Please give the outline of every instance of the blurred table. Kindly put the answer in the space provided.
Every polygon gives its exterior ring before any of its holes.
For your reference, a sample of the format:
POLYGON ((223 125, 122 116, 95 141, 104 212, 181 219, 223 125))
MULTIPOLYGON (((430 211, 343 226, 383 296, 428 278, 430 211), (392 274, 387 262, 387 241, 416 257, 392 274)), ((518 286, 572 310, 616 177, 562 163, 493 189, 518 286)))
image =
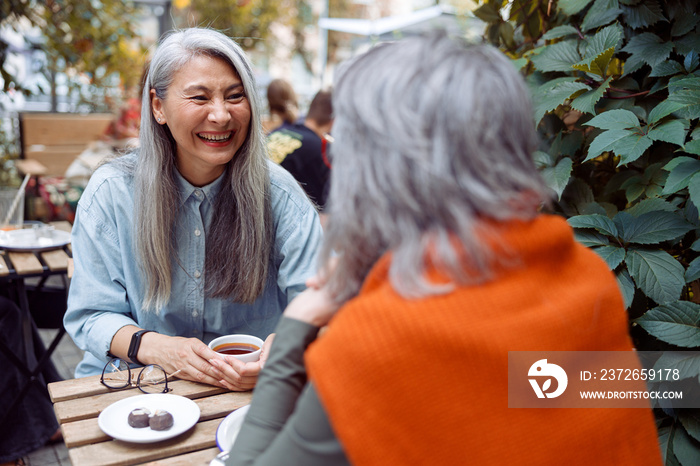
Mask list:
MULTIPOLYGON (((35 345, 32 329, 34 322, 28 300, 26 279, 37 278, 39 283, 31 287, 35 290, 41 290, 49 277, 56 276, 61 279, 63 286, 61 296, 63 303, 50 307, 63 310, 62 315, 53 316, 56 321, 61 322, 68 290, 68 277, 72 264, 71 244, 49 250, 25 251, 15 251, 0 249, 0 281, 11 293, 14 300, 22 311, 22 334, 24 350, 24 355, 15 355, 0 341, 0 350, 27 376, 27 381, 21 389, 15 400, 8 400, 8 414, 16 403, 25 395, 30 383, 34 381, 43 368, 65 333, 62 324, 54 326, 60 330, 49 347, 34 366, 28 362, 33 360, 33 354, 35 345)), ((72 227, 69 222, 61 221, 50 223, 56 229, 70 232, 72 227)))
POLYGON ((153 443, 137 444, 113 439, 100 430, 97 418, 101 411, 114 402, 143 393, 136 388, 121 390, 111 390, 100 384, 100 375, 48 384, 49 393, 54 404, 54 408, 73 466, 126 465, 146 463, 153 465, 208 465, 219 452, 216 442, 216 431, 221 421, 231 412, 250 403, 252 392, 232 392, 213 386, 177 379, 168 382, 171 394, 180 395, 191 399, 200 407, 200 417, 195 426, 174 438, 153 443))
MULTIPOLYGON (((58 276, 62 281, 64 290, 67 294, 69 273, 72 266, 72 259, 71 244, 59 248, 42 251, 33 251, 23 252, 0 250, 0 282, 6 283, 14 292, 16 301, 23 313, 23 333, 26 352, 33 351, 33 346, 31 340, 31 312, 28 301, 25 281, 29 278, 39 278, 39 282, 35 288, 40 290, 48 278, 52 276, 58 276)), ((71 232, 71 223, 65 221, 51 222, 55 229, 71 232)), ((53 342, 57 345, 63 333, 61 332, 53 342)), ((48 350, 49 356, 55 347, 48 350)))

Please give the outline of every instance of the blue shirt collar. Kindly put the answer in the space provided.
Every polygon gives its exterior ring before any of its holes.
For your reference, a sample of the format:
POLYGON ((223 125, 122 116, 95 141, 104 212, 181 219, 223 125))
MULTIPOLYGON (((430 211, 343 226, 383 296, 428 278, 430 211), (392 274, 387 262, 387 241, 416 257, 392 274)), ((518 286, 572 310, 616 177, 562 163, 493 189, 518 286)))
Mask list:
POLYGON ((181 195, 179 203, 183 204, 198 190, 204 193, 204 197, 210 201, 213 205, 214 199, 221 190, 226 173, 226 170, 215 180, 211 183, 202 187, 196 187, 189 183, 180 173, 177 169, 175 170, 178 189, 181 195))

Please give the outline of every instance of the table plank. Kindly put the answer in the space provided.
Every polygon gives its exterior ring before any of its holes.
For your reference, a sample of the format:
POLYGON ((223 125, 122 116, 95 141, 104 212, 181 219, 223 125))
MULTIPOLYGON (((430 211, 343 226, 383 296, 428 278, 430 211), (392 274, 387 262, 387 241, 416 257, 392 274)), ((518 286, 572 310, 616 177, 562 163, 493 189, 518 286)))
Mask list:
POLYGON ((115 440, 77 447, 69 450, 69 456, 73 466, 89 465, 94 466, 109 466, 126 465, 157 460, 209 448, 216 447, 215 434, 221 419, 215 419, 198 423, 190 430, 174 438, 154 444, 136 444, 115 440))
POLYGON ((43 267, 34 254, 30 252, 9 252, 8 255, 13 264, 18 275, 22 275, 36 273, 43 273, 43 267))
POLYGON ((6 263, 4 254, 0 254, 0 276, 5 276, 9 275, 9 265, 6 263))
MULTIPOLYGON (((122 399, 127 398, 136 394, 142 394, 135 388, 115 391, 72 399, 64 401, 54 402, 54 410, 57 418, 60 424, 97 417, 101 411, 111 404, 122 399)), ((219 393, 225 393, 227 390, 217 387, 205 385, 187 381, 177 380, 169 384, 173 389, 170 393, 187 397, 193 399, 215 395, 219 393)), ((97 384, 101 385, 98 378, 97 384)))
POLYGON ((167 458, 146 463, 144 466, 174 466, 209 465, 212 459, 220 452, 218 448, 216 447, 185 454, 174 458, 167 458))
MULTIPOLYGON (((216 419, 220 421, 231 412, 250 403, 252 396, 252 392, 229 392, 218 395, 194 400, 200 409, 200 422, 216 419)), ((61 426, 66 447, 70 448, 107 441, 111 438, 103 433, 98 424, 97 417, 65 423, 61 426)))
POLYGON ((67 221, 64 220, 60 221, 53 221, 48 223, 56 228, 54 229, 65 231, 70 233, 72 230, 72 225, 67 221))
POLYGON ((61 249, 55 249, 57 250, 46 251, 41 253, 42 258, 51 271, 64 271, 68 269, 68 264, 70 257, 61 249))
MULTIPOLYGON (((101 384, 99 375, 67 380, 57 382, 49 383, 48 388, 49 394, 52 402, 55 403, 82 398, 90 396, 115 392, 101 384)), ((220 393, 226 393, 228 390, 221 388, 180 379, 168 380, 169 388, 173 389, 172 393, 177 394, 191 398, 196 398, 214 395, 220 393), (197 397, 192 395, 197 393, 197 397)), ((136 377, 139 369, 132 370, 132 380, 136 377)), ((127 390, 122 392, 130 394, 128 396, 138 393, 127 390)))

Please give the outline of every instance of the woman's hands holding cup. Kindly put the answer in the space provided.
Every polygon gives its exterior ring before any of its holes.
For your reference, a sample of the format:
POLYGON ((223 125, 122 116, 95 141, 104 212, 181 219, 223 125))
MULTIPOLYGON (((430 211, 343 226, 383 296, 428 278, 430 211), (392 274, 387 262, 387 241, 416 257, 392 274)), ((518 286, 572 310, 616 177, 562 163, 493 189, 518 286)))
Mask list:
POLYGON ((252 362, 243 362, 232 356, 220 354, 214 351, 201 341, 195 338, 173 337, 155 333, 148 333, 143 336, 139 358, 143 363, 158 364, 164 368, 168 374, 178 371, 177 378, 194 381, 222 387, 235 391, 246 391, 254 388, 272 342, 273 335, 269 336, 263 345, 259 360, 252 362))

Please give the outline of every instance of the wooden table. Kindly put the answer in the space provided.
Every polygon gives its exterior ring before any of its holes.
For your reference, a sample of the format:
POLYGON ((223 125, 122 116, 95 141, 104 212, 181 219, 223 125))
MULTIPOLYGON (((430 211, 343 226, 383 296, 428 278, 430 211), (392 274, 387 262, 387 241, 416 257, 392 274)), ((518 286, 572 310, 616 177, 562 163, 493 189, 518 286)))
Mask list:
POLYGON ((102 432, 98 426, 97 417, 102 410, 116 401, 143 393, 136 388, 121 390, 111 390, 100 384, 100 375, 48 384, 49 393, 54 404, 54 408, 73 466, 126 465, 146 463, 150 465, 207 465, 219 453, 215 436, 220 422, 231 412, 250 403, 252 392, 232 392, 212 386, 176 379, 167 383, 173 390, 169 393, 189 397, 199 406, 201 414, 198 423, 188 431, 171 439, 149 444, 136 444, 113 439, 102 432))

